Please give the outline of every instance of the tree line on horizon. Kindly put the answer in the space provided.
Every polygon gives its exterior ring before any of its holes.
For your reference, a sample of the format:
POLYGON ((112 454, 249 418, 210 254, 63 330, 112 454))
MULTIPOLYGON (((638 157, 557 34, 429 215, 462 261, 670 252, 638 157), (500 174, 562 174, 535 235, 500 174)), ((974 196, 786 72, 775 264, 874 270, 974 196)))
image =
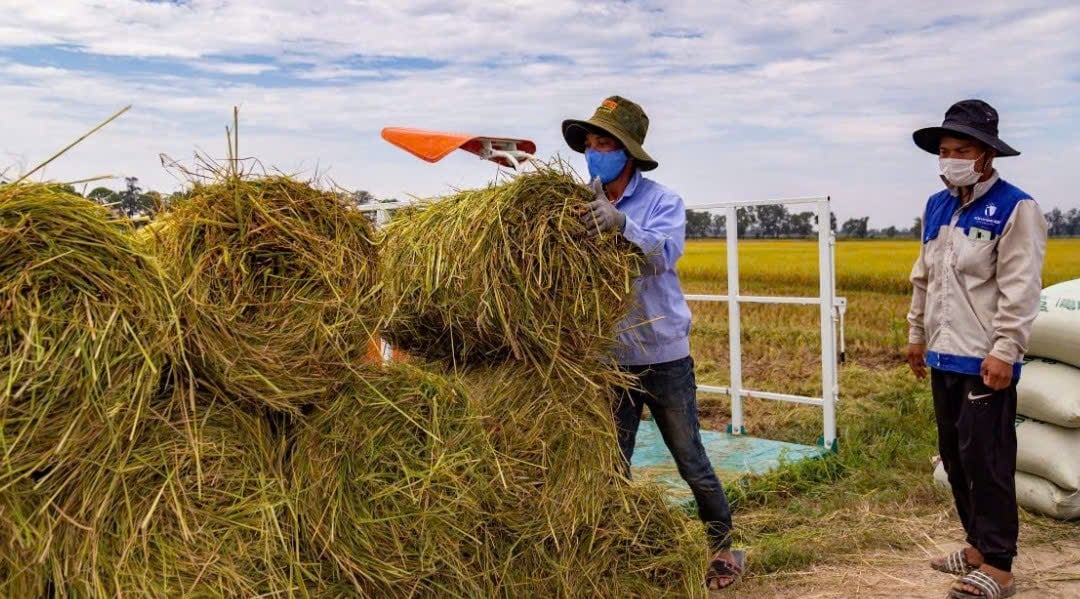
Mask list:
MULTIPOLYGON (((73 194, 90 199, 110 209, 118 216, 135 220, 137 226, 146 222, 165 209, 173 202, 186 196, 187 192, 181 191, 165 194, 151 190, 144 190, 140 185, 137 177, 124 177, 125 185, 120 191, 101 186, 81 191, 71 184, 61 185, 65 190, 73 194)), ((348 202, 355 205, 390 202, 394 199, 385 200, 376 198, 373 194, 363 190, 342 193, 348 202)), ((8 183, 0 179, 0 186, 8 183)))
MULTIPOLYGON (((767 205, 742 208, 737 211, 738 236, 742 238, 761 239, 794 239, 817 237, 817 215, 812 211, 792 212, 782 205, 767 205)), ((868 216, 847 219, 841 225, 833 214, 831 226, 838 238, 857 239, 873 239, 920 238, 922 229, 922 217, 915 217, 911 228, 899 228, 893 225, 881 228, 870 228, 868 216)), ((686 237, 693 239, 721 238, 726 236, 726 219, 723 214, 700 210, 686 209, 686 237)), ((1080 237, 1080 208, 1073 208, 1067 211, 1055 208, 1043 214, 1048 224, 1048 234, 1052 237, 1080 237)))
MULTIPOLYGON (((812 211, 792 212, 783 205, 765 205, 742 208, 737 211, 738 237, 757 239, 799 239, 816 237, 817 216, 812 211)), ((120 216, 145 221, 177 199, 184 196, 185 192, 166 194, 151 190, 144 190, 136 177, 126 177, 124 187, 118 191, 100 185, 84 193, 70 185, 66 186, 67 190, 109 207, 120 216)), ((830 226, 838 238, 859 239, 875 239, 920 238, 922 225, 920 217, 915 217, 911 228, 899 228, 893 225, 881 228, 870 228, 868 216, 850 218, 839 224, 834 213, 830 226)), ((700 210, 686 209, 686 237, 693 239, 722 238, 726 236, 726 219, 723 214, 700 210)), ((1067 211, 1055 208, 1044 214, 1048 224, 1048 232, 1051 237, 1080 237, 1080 208, 1073 208, 1067 211)), ((358 190, 344 193, 348 200, 356 205, 396 201, 393 199, 379 199, 367 191, 358 190)))

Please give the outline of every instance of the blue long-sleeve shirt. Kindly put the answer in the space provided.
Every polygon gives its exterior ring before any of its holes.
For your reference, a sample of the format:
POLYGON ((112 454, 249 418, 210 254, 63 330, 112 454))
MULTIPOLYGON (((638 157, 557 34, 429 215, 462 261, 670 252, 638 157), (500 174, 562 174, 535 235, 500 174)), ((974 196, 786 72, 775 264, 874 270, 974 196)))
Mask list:
POLYGON ((676 263, 683 253, 685 240, 685 211, 683 199, 671 190, 635 172, 626 189, 614 206, 626 216, 623 236, 642 250, 647 258, 644 273, 634 282, 636 295, 635 309, 619 328, 619 344, 616 350, 616 361, 622 365, 650 365, 677 360, 690 355, 689 338, 691 315, 675 270, 676 263))

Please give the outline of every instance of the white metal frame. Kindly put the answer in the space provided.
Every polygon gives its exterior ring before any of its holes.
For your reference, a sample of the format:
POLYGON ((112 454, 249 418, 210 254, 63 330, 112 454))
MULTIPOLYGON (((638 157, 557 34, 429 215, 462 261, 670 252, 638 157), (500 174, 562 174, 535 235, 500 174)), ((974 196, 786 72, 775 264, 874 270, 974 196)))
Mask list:
POLYGON ((836 443, 836 406, 839 392, 838 375, 838 358, 844 358, 843 323, 847 299, 836 296, 835 279, 835 236, 831 228, 830 198, 826 196, 739 202, 728 202, 690 207, 697 210, 723 210, 726 222, 728 293, 723 295, 703 294, 686 294, 687 301, 724 302, 728 303, 729 327, 730 386, 698 385, 698 391, 706 393, 724 394, 730 396, 732 417, 727 432, 737 435, 745 433, 743 398, 748 397, 818 406, 823 409, 823 433, 821 441, 826 448, 834 448, 836 443), (755 206, 814 204, 818 223, 818 251, 819 297, 745 296, 740 294, 739 275, 737 214, 739 209, 755 206), (822 397, 813 397, 745 389, 742 384, 741 303, 820 305, 822 383, 822 397))
MULTIPOLYGON (((383 227, 389 220, 389 216, 391 211, 407 207, 412 204, 408 202, 394 201, 392 202, 386 202, 366 204, 356 206, 356 209, 361 212, 374 212, 375 216, 374 223, 377 229, 383 227)), ((393 347, 386 341, 380 338, 379 343, 380 347, 381 359, 384 363, 390 362, 393 358, 393 347)))
POLYGON ((517 141, 513 140, 505 140, 493 138, 480 138, 482 146, 481 152, 477 155, 483 160, 493 160, 497 158, 504 158, 511 164, 514 170, 520 170, 521 165, 525 162, 535 160, 535 158, 532 154, 518 149, 517 141))
POLYGON ((361 212, 376 212, 376 219, 375 223, 376 227, 382 227, 388 220, 390 211, 403 208, 412 205, 412 202, 392 201, 387 202, 378 202, 367 204, 362 204, 355 207, 355 209, 361 212))

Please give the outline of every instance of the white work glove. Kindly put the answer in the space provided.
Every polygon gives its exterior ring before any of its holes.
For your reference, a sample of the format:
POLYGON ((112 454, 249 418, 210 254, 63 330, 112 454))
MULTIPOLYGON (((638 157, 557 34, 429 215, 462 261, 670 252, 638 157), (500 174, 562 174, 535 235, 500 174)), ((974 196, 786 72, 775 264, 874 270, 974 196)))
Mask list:
POLYGON ((588 210, 579 219, 586 227, 588 237, 593 237, 603 232, 616 231, 622 231, 625 226, 625 215, 619 211, 615 207, 609 200, 598 177, 593 179, 589 186, 596 198, 588 204, 588 210))

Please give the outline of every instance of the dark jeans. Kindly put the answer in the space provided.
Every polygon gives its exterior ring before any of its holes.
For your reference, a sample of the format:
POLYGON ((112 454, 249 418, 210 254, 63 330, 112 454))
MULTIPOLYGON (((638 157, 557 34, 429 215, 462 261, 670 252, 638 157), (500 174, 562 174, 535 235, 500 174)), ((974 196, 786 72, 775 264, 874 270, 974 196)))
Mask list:
POLYGON ((710 463, 701 440, 697 408, 694 363, 690 356, 676 361, 646 366, 626 366, 622 369, 638 377, 641 389, 623 389, 618 394, 613 408, 618 434, 618 440, 624 459, 622 465, 624 474, 629 476, 629 466, 643 409, 647 405, 666 444, 673 456, 680 474, 690 487, 696 500, 699 516, 706 526, 712 548, 716 551, 730 549, 732 524, 731 512, 725 493, 710 463))
POLYGON ((967 542, 982 553, 986 564, 1010 572, 1012 560, 1016 554, 1019 523, 1015 489, 1017 443, 1015 427, 1017 397, 1016 384, 995 392, 984 385, 980 376, 954 373, 931 369, 931 382, 937 423, 940 455, 947 473, 959 516, 967 535, 967 542))

